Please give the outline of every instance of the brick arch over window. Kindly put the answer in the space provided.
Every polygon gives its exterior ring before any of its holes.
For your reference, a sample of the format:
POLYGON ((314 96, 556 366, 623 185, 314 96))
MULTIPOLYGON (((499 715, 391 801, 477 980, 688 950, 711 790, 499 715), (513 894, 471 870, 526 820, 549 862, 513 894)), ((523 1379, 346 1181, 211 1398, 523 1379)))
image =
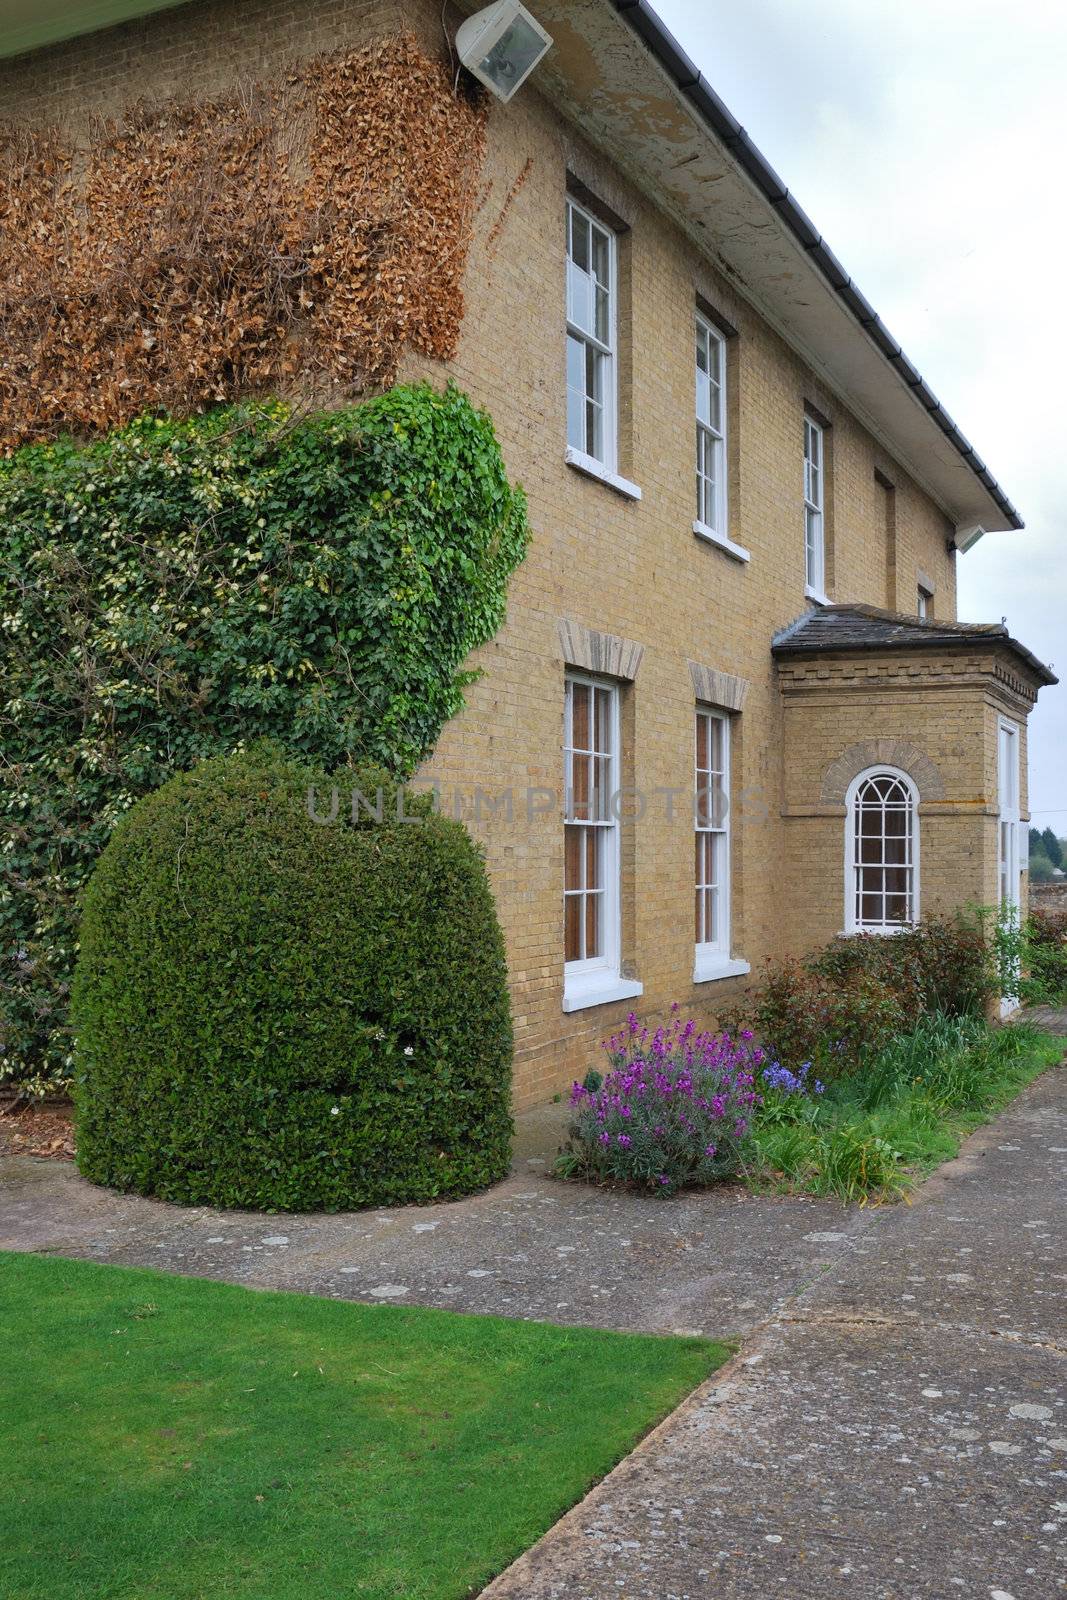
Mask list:
POLYGON ((911 778, 918 789, 920 802, 940 800, 945 797, 945 786, 938 767, 924 752, 908 741, 893 739, 874 739, 856 743, 850 746, 830 764, 823 777, 821 799, 823 803, 844 805, 849 785, 864 769, 886 765, 899 768, 911 778))

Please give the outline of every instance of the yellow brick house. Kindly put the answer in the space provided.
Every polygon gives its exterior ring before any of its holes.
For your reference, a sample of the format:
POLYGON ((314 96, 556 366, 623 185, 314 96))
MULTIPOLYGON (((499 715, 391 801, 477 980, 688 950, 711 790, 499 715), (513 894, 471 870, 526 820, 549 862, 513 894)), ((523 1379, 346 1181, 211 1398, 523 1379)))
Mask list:
POLYGON ((453 360, 403 355, 402 375, 454 380, 492 415, 510 474, 527 490, 534 541, 511 586, 507 624, 472 664, 483 670, 424 772, 484 844, 506 936, 516 1031, 516 1105, 534 1104, 566 1086, 628 1010, 659 1017, 674 1003, 712 1019, 763 962, 849 931, 892 932, 928 910, 1025 898, 1026 718, 1050 672, 1003 628, 956 621, 956 564, 983 535, 1017 538, 1022 523, 1010 500, 796 202, 645 0, 503 0, 456 40, 474 4, 444 10, 429 0, 11 0, 0 28, 0 117, 75 131, 140 99, 209 97, 245 80, 282 77, 292 62, 409 30, 457 76, 465 59, 489 82, 483 188, 464 275, 465 312, 453 360))

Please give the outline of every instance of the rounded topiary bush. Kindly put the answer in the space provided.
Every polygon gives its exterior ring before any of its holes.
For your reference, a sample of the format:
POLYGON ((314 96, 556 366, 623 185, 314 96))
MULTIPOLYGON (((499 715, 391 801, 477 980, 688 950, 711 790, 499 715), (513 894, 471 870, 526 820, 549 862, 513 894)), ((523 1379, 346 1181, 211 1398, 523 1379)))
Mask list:
MULTIPOLYGON (((352 774, 329 780, 271 750, 203 762, 139 802, 115 830, 86 890, 74 995, 78 1165, 95 1182, 188 1204, 305 1210, 425 1201, 472 1192, 504 1176, 509 1162, 512 1033, 502 937, 481 855, 460 823, 430 814, 428 802, 405 802, 417 821, 396 821, 395 790, 384 789, 381 820, 351 821, 352 774), (330 782, 338 791, 337 816, 330 816, 330 782)), ((372 797, 379 779, 362 776, 357 787, 372 797)))

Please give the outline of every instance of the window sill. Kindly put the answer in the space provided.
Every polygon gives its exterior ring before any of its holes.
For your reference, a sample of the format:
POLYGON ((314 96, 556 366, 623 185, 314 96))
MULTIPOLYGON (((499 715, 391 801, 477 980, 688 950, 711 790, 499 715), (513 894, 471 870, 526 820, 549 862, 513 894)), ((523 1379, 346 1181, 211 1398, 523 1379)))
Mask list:
POLYGON ((642 497, 642 491, 640 487, 607 468, 601 461, 568 445, 565 452, 565 462, 580 473, 603 483, 628 499, 640 501, 642 497))
POLYGON ((829 606, 833 604, 832 600, 823 592, 805 583, 804 593, 806 598, 809 599, 822 606, 829 606))
POLYGON ((731 958, 721 954, 698 955, 694 960, 693 983, 701 983, 750 974, 751 969, 750 964, 744 960, 731 958))
POLYGON ((718 533, 698 519, 693 522, 693 533, 700 538, 716 546, 742 563, 747 563, 751 560, 750 552, 724 535, 718 533))
POLYGON ((643 984, 639 981, 625 979, 606 973, 594 979, 565 981, 562 1010, 567 1013, 603 1005, 620 1000, 638 998, 643 992, 643 984))

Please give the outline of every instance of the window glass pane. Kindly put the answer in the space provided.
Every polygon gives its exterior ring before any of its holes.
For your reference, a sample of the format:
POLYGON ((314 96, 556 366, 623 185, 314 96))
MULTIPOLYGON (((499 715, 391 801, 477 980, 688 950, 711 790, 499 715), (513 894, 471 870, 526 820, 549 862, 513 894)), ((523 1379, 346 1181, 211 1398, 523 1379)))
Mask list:
POLYGON ((585 410, 585 451, 598 460, 604 460, 603 394, 604 376, 607 358, 590 344, 585 349, 585 388, 587 399, 585 410))
POLYGON ((720 387, 722 379, 722 358, 723 348, 722 343, 718 336, 709 332, 709 375, 715 387, 720 387))
POLYGON ((599 829, 587 828, 583 830, 585 837, 585 871, 584 886, 587 890, 600 891, 604 888, 603 880, 601 854, 601 835, 599 829))
POLYGON ((696 413, 698 420, 707 425, 711 420, 711 410, 710 387, 707 378, 698 370, 696 377, 696 413))
POLYGON ((570 962, 582 959, 582 909, 583 897, 576 895, 568 895, 565 899, 565 961, 570 962))
POLYGON ((569 891, 577 890, 583 887, 582 872, 583 835, 589 831, 569 824, 565 829, 565 889, 569 891))
POLYGON ((860 812, 860 831, 862 836, 876 838, 880 841, 882 837, 882 818, 883 814, 880 805, 867 803, 860 812))
POLYGON ((572 448, 585 450, 584 402, 585 398, 585 351, 583 343, 568 334, 567 343, 567 441, 572 448))
POLYGON ((590 821, 594 813, 591 805, 593 789, 591 758, 584 754, 576 753, 572 756, 571 772, 570 816, 575 820, 590 821))
POLYGON ((698 714, 696 718, 696 765, 698 774, 705 773, 709 770, 709 719, 706 715, 698 714))
POLYGON ((805 514, 806 579, 808 586, 821 591, 821 577, 819 551, 819 514, 806 507, 805 514))
POLYGON ((599 753, 610 754, 612 749, 613 697, 611 690, 596 688, 595 693, 595 740, 594 747, 599 753))
POLYGON ((882 859, 882 839, 877 836, 869 837, 861 835, 859 842, 859 860, 861 864, 880 864, 882 859))
POLYGON ((721 776, 724 770, 724 720, 720 717, 711 717, 709 721, 710 745, 710 767, 712 772, 721 776))
POLYGON ((578 329, 585 332, 592 331, 593 307, 592 281, 587 273, 578 268, 574 262, 569 262, 567 272, 567 318, 578 329))
POLYGON ((585 902, 586 911, 585 922, 585 958, 588 959, 599 956, 603 953, 601 939, 601 895, 596 892, 586 895, 585 902))
POLYGON ((592 758, 594 770, 594 802, 591 814, 595 820, 607 822, 614 820, 611 806, 613 795, 612 790, 611 757, 605 756, 592 758))
POLYGON ((574 749, 587 750, 591 749, 590 726, 590 711, 591 689, 587 683, 573 683, 570 690, 571 696, 571 744, 574 749))
POLYGON ((571 258, 575 265, 585 273, 590 271, 590 226, 588 218, 574 207, 569 207, 571 222, 571 258))
POLYGON ((604 229, 594 224, 591 227, 592 253, 592 269, 599 284, 607 288, 610 282, 610 234, 604 229))
POLYGON ((705 892, 704 923, 704 943, 715 944, 719 943, 721 931, 720 925, 719 906, 720 896, 718 886, 712 885, 705 892))
POLYGON ((595 316, 594 331, 597 338, 605 345, 611 344, 610 302, 608 290, 604 287, 598 285, 595 292, 595 316))
POLYGON ((894 895, 907 897, 909 889, 909 872, 907 868, 902 866, 887 866, 884 875, 884 886, 887 892, 894 895))
POLYGON ((709 424, 718 435, 723 433, 721 411, 721 390, 717 384, 713 384, 710 388, 709 395, 709 424))
POLYGON ((880 895, 876 893, 862 893, 861 898, 861 919, 866 923, 879 923, 882 919, 882 903, 880 895))

